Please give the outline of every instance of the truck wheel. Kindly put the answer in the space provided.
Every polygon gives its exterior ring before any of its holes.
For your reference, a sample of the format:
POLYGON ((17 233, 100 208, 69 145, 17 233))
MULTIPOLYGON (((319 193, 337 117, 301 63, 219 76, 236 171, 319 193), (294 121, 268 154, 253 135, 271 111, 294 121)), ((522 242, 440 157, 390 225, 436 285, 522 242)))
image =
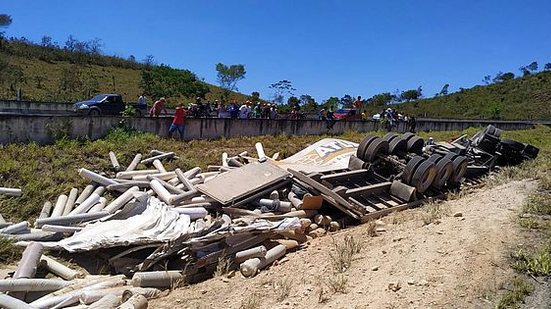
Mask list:
POLYGON ((401 138, 404 140, 408 141, 411 138, 417 135, 413 134, 415 133, 408 132, 406 133, 404 133, 401 138))
POLYGON ((87 114, 90 116, 100 116, 100 114, 101 114, 99 110, 95 109, 93 109, 87 114))
POLYGON ((446 158, 452 161, 453 167, 453 173, 449 180, 450 183, 455 185, 459 184, 466 173, 467 171, 468 164, 468 160, 466 157, 457 155, 450 153, 443 157, 446 158))
POLYGON ((415 170, 423 161, 423 157, 417 156, 415 156, 409 161, 403 171, 401 178, 404 183, 410 185, 415 186, 411 183, 411 179, 415 170))
POLYGON ((437 173, 434 180, 432 186, 438 189, 443 188, 449 179, 453 174, 453 165, 452 161, 437 154, 429 156, 428 160, 436 164, 437 173))
POLYGON ((380 138, 376 138, 370 142, 369 145, 366 150, 363 157, 364 161, 369 162, 373 162, 381 152, 385 154, 388 153, 389 145, 388 141, 384 140, 380 138))
POLYGON ((422 193, 426 191, 432 184, 437 173, 436 165, 432 161, 425 160, 418 166, 412 178, 412 184, 417 190, 417 192, 422 193))
POLYGON ((416 136, 412 136, 407 142, 407 148, 408 152, 419 154, 423 153, 422 152, 422 148, 424 147, 424 140, 420 137, 416 136))
POLYGON ((400 136, 399 135, 395 133, 390 132, 388 133, 384 136, 383 137, 382 139, 388 141, 389 143, 396 138, 400 136))
POLYGON ((390 141, 389 146, 389 152, 390 154, 394 154, 402 152, 407 152, 407 142, 404 140, 400 138, 394 138, 390 141))
POLYGON ((360 143, 356 153, 356 156, 361 159, 364 160, 363 156, 367 148, 371 142, 372 141, 376 138, 375 136, 371 136, 367 135, 369 136, 364 137, 360 143))

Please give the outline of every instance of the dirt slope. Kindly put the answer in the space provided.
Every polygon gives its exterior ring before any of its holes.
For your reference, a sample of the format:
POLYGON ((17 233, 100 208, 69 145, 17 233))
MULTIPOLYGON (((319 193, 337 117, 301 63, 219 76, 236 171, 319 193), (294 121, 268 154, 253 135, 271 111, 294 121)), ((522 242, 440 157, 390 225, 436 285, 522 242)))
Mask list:
POLYGON ((477 190, 460 199, 394 214, 379 222, 380 231, 378 237, 369 237, 366 225, 345 230, 333 235, 335 242, 340 242, 347 234, 363 240, 364 246, 345 275, 347 280, 345 293, 333 293, 328 286, 329 278, 337 278, 332 271, 332 262, 329 254, 334 248, 331 236, 315 239, 306 248, 287 255, 283 262, 263 271, 253 279, 245 279, 239 273, 231 278, 216 278, 194 285, 175 290, 167 297, 152 301, 151 308, 237 308, 241 307, 252 308, 476 308, 494 308, 495 295, 514 274, 507 262, 509 249, 523 246, 523 233, 514 217, 526 197, 535 187, 534 181, 513 182, 493 188, 477 190), (281 301, 275 301, 282 287, 291 285, 289 295, 281 301), (446 214, 435 222, 425 225, 436 211, 446 214), (400 287, 396 292, 388 288, 392 282, 400 287))

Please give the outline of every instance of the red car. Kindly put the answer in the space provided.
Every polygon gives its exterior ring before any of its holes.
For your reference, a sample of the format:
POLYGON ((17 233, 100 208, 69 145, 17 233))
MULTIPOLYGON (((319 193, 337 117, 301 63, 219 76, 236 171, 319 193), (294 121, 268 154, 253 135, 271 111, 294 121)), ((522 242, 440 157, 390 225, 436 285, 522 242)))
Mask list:
POLYGON ((357 114, 357 109, 346 108, 344 109, 339 109, 334 112, 334 116, 336 120, 347 120, 349 121, 360 120, 361 116, 357 114))

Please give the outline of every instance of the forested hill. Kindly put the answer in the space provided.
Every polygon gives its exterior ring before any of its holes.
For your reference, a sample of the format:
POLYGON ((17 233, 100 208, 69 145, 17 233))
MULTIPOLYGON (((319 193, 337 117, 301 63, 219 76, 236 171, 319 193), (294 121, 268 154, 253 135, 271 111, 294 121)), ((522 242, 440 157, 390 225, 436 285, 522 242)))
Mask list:
MULTIPOLYGON (((139 95, 145 91, 150 93, 150 97, 168 96, 171 105, 180 102, 189 103, 197 96, 203 96, 209 100, 221 99, 223 89, 200 80, 195 74, 189 71, 156 64, 152 55, 139 61, 132 56, 124 58, 102 54, 97 41, 82 42, 77 40, 69 42, 62 48, 51 42, 34 43, 21 38, 17 39, 0 39, 0 99, 15 99, 18 91, 21 91, 23 99, 28 100, 71 102, 88 98, 97 93, 121 93, 127 102, 136 101, 139 95)), ((234 100, 243 101, 252 97, 230 91, 228 101, 234 100)))
MULTIPOLYGON (((471 119, 485 118, 490 119, 510 119, 515 120, 542 119, 551 120, 551 71, 547 70, 537 73, 527 74, 523 77, 511 78, 501 78, 493 84, 478 86, 468 89, 463 89, 457 92, 432 98, 419 99, 414 101, 397 104, 393 104, 389 106, 403 112, 420 117, 471 119)), ((370 113, 375 113, 385 107, 367 104, 370 113)))

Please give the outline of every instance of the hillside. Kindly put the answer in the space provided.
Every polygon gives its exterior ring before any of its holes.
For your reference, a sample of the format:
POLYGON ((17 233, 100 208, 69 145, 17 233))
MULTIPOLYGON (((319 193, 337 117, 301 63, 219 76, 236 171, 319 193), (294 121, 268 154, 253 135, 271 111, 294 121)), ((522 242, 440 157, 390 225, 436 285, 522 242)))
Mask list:
MULTIPOLYGON (((472 119, 482 118, 505 119, 551 119, 551 71, 543 71, 535 74, 485 86, 477 86, 444 96, 417 100, 418 101, 391 105, 391 107, 403 112, 421 117, 472 119)), ((368 106, 368 110, 371 114, 381 110, 381 106, 368 106)))
MULTIPOLYGON (((69 59, 57 60, 52 57, 44 57, 31 53, 23 55, 0 49, 0 62, 7 63, 12 70, 0 75, 0 98, 7 99, 15 99, 17 89, 22 89, 23 99, 45 101, 76 101, 85 99, 97 93, 121 93, 127 101, 136 101, 142 90, 140 89, 141 73, 143 68, 142 64, 126 65, 117 63, 111 64, 107 62, 114 57, 108 56, 95 55, 97 61, 88 61, 84 63, 73 61, 69 59)), ((212 101, 221 97, 222 89, 214 85, 204 83, 210 89, 205 98, 212 101)), ((230 94, 229 100, 236 100, 241 102, 252 98, 249 96, 234 92, 230 94)), ((193 101, 193 96, 185 98, 169 98, 169 106, 181 101, 188 103, 193 101)), ((40 49, 49 56, 46 48, 33 46, 25 48, 40 49)))

